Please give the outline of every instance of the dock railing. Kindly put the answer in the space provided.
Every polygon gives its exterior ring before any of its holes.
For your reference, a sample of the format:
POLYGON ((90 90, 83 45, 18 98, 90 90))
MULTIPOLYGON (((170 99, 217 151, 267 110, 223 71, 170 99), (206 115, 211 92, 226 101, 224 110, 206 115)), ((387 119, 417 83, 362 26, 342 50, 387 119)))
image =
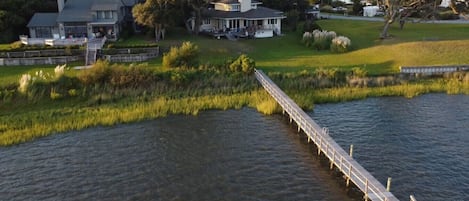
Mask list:
POLYGON ((384 201, 397 201, 398 199, 390 192, 376 179, 365 169, 340 147, 328 134, 328 128, 322 128, 308 115, 290 98, 269 78, 261 70, 255 70, 255 76, 265 89, 278 103, 282 107, 283 111, 289 114, 290 118, 290 122, 294 121, 298 126, 298 132, 302 129, 308 138, 308 142, 312 141, 315 143, 318 149, 318 154, 322 153, 331 161, 331 168, 336 167, 344 174, 347 180, 347 186, 351 180, 364 194, 365 199, 384 201))

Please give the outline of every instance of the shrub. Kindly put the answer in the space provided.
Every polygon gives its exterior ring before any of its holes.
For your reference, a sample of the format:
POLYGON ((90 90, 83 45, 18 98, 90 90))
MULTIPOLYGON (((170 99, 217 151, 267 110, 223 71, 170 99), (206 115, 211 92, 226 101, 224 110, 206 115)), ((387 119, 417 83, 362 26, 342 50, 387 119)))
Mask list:
POLYGON ((24 46, 24 44, 20 41, 16 41, 10 44, 10 48, 14 50, 23 48, 24 46))
POLYGON ((198 59, 199 53, 198 46, 190 42, 184 42, 181 47, 172 47, 168 53, 164 54, 162 63, 164 68, 190 68, 198 66, 198 59))
POLYGON ((111 70, 108 61, 98 60, 93 66, 92 68, 83 70, 78 76, 78 78, 82 83, 86 85, 95 84, 104 84, 106 83, 108 78, 111 73, 111 70))
POLYGON ((326 12, 330 13, 333 12, 333 7, 329 5, 323 5, 325 6, 321 6, 320 9, 321 12, 326 12))
POLYGON ((346 52, 350 49, 351 45, 351 42, 349 38, 343 36, 339 36, 333 39, 332 39, 330 47, 331 51, 337 53, 341 53, 346 52))
POLYGON ((335 32, 331 31, 323 30, 314 30, 312 34, 314 39, 313 46, 318 50, 324 50, 329 49, 333 38, 334 38, 337 36, 335 32))
POLYGON ((69 91, 68 89, 68 94, 70 97, 74 97, 78 95, 78 91, 75 89, 70 89, 69 91))
POLYGON ((252 74, 254 71, 255 65, 255 61, 244 54, 241 54, 236 60, 231 63, 229 67, 231 71, 236 72, 242 72, 246 74, 252 74))
POLYGON ((18 91, 22 93, 26 93, 28 90, 28 89, 32 83, 33 79, 32 79, 31 75, 27 74, 23 74, 19 81, 19 86, 18 91))
POLYGON ((304 46, 309 47, 313 45, 314 41, 312 33, 308 32, 305 32, 303 35, 303 37, 302 42, 306 45, 304 46))
POLYGON ((454 13, 452 10, 447 10, 449 11, 443 11, 438 13, 438 15, 437 15, 439 20, 452 20, 459 19, 459 15, 455 14, 454 13))
POLYGON ((66 64, 62 65, 57 65, 55 69, 54 70, 56 78, 58 78, 64 75, 65 71, 66 64))
POLYGON ((50 98, 53 100, 59 99, 62 98, 62 95, 54 90, 51 90, 50 94, 50 98))
POLYGON ((366 77, 368 72, 364 69, 362 68, 356 67, 352 69, 351 76, 354 77, 358 78, 362 78, 366 77))

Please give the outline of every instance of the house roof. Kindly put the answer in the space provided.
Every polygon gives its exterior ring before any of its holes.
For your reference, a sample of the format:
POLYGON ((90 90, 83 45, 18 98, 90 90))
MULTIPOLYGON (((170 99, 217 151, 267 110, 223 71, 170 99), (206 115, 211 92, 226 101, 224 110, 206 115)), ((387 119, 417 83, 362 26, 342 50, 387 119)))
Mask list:
POLYGON ((27 25, 27 27, 53 27, 57 25, 56 21, 58 16, 58 13, 35 13, 27 25))
POLYGON ((57 21, 60 22, 89 22, 93 21, 92 11, 102 10, 118 10, 120 6, 123 6, 123 3, 129 3, 129 5, 134 5, 136 1, 130 0, 72 0, 68 0, 65 4, 64 9, 59 14, 57 21))
POLYGON ((219 18, 224 18, 228 19, 233 18, 254 19, 275 18, 285 18, 285 17, 281 11, 276 10, 264 7, 258 6, 257 9, 252 9, 248 11, 244 12, 226 11, 222 11, 211 9, 207 10, 203 13, 204 17, 219 18))
POLYGON ((62 12, 60 12, 58 17, 57 20, 59 22, 87 22, 92 21, 92 16, 90 12, 90 9, 92 4, 94 0, 68 0, 65 4, 64 8, 63 8, 62 12))

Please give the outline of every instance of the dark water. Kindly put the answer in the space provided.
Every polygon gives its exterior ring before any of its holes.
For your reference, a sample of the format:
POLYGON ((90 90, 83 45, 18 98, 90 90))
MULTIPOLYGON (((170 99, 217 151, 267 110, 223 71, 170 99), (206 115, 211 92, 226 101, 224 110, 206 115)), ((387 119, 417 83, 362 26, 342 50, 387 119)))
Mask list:
POLYGON ((384 185, 388 177, 392 177, 392 184, 391 191, 401 200, 409 200, 409 195, 413 193, 418 201, 434 200, 457 201, 464 201, 469 200, 469 96, 458 95, 450 96, 443 94, 430 94, 411 99, 397 97, 387 98, 376 98, 360 101, 337 104, 318 105, 310 114, 320 125, 328 127, 332 136, 344 149, 348 150, 350 144, 354 144, 354 157, 384 185))
POLYGON ((243 109, 236 111, 208 111, 195 116, 173 116, 157 120, 108 128, 97 128, 46 137, 32 142, 6 148, 0 148, 0 200, 186 200, 343 200, 350 200, 343 187, 315 156, 311 151, 311 147, 304 144, 281 116, 264 116, 251 109, 243 109))
MULTIPOLYGON (((329 171, 326 164, 316 157, 311 147, 298 137, 294 128, 281 116, 264 116, 251 109, 203 112, 197 116, 176 116, 145 122, 105 128, 97 128, 46 137, 32 142, 0 149, 0 200, 328 200, 332 201, 353 200, 347 194, 342 181, 329 171)), ((411 99, 399 98, 378 98, 346 103, 319 105, 310 113, 320 125, 329 127, 331 135, 347 150, 350 143, 355 145, 354 157, 367 169, 384 184, 388 176, 393 177, 391 191, 401 200, 409 200, 409 195, 414 194, 418 200, 469 200, 469 96, 449 96, 442 94, 432 94, 411 99)))

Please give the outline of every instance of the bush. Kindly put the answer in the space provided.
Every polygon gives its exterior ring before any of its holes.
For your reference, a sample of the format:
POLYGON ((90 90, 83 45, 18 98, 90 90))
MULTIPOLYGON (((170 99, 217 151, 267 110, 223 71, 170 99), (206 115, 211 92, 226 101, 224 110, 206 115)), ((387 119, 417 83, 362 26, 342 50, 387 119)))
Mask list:
POLYGON ((439 20, 452 20, 459 19, 459 17, 456 13, 455 15, 454 12, 450 10, 446 11, 443 11, 438 13, 438 15, 437 15, 439 20))
POLYGON ((339 36, 333 39, 332 40, 330 48, 332 52, 339 53, 347 52, 350 48, 351 46, 351 42, 349 38, 343 36, 339 36))
POLYGON ((242 72, 246 74, 252 74, 254 71, 255 65, 255 61, 244 54, 242 54, 233 62, 231 63, 229 67, 231 71, 236 72, 242 72))
POLYGON ((329 5, 323 5, 325 6, 321 6, 320 9, 321 12, 326 12, 330 13, 333 12, 333 7, 329 5))
POLYGON ((93 66, 92 68, 83 70, 78 76, 78 78, 84 85, 99 84, 105 84, 111 72, 110 66, 108 61, 98 60, 93 66))
POLYGON ((23 48, 25 46, 21 41, 17 41, 12 43, 11 42, 10 47, 13 51, 14 50, 23 48))
POLYGON ((312 33, 308 32, 305 32, 303 35, 302 42, 306 45, 304 46, 309 47, 313 45, 314 41, 312 33))
POLYGON ((323 50, 330 49, 330 44, 331 46, 332 39, 336 37, 336 33, 332 31, 322 30, 314 30, 312 34, 314 39, 313 46, 318 50, 323 50))
POLYGON ((172 47, 168 53, 164 54, 162 63, 164 68, 190 68, 198 66, 198 59, 199 53, 198 46, 190 42, 184 42, 181 47, 172 47))

